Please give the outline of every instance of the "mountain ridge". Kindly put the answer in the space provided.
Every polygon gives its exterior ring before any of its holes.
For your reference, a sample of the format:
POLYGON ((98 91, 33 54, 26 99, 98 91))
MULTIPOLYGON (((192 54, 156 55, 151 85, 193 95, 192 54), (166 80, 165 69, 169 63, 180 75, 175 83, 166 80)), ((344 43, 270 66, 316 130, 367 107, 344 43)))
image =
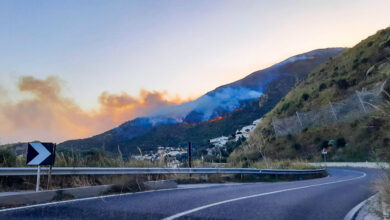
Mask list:
POLYGON ((159 145, 168 146, 185 144, 191 140, 195 147, 207 145, 210 138, 222 135, 230 135, 241 126, 245 126, 260 117, 273 107, 291 88, 311 70, 331 57, 341 52, 345 48, 325 48, 311 51, 291 57, 279 63, 265 69, 254 72, 239 80, 216 88, 194 101, 177 106, 149 117, 138 118, 124 123, 117 127, 98 135, 83 139, 64 141, 58 147, 79 150, 87 150, 93 148, 98 148, 117 153, 118 145, 123 153, 137 153, 137 146, 151 151, 159 145), (263 100, 263 106, 258 105, 259 98, 263 100), (177 112, 182 113, 179 118, 173 116, 178 116, 177 112), (305 53, 310 55, 305 57, 305 53))

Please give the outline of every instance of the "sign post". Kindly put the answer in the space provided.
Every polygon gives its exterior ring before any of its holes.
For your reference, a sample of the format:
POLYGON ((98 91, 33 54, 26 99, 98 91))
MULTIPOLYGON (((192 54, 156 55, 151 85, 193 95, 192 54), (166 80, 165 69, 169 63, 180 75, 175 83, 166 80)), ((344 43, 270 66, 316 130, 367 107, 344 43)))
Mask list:
POLYGON ((39 190, 40 182, 40 170, 41 168, 38 164, 37 171, 36 186, 36 192, 40 191, 39 190))
POLYGON ((190 169, 192 167, 191 160, 191 142, 188 142, 188 163, 190 169))
POLYGON ((328 149, 324 148, 323 147, 322 154, 324 161, 325 167, 326 165, 326 160, 327 150, 328 149))
MULTIPOLYGON (((29 144, 28 142, 27 157, 27 165, 33 166, 37 166, 37 174, 36 191, 39 191, 41 165, 47 165, 51 166, 54 165, 55 157, 55 144, 51 143, 31 142, 29 144)), ((49 176, 49 180, 50 182, 50 178, 49 176)))

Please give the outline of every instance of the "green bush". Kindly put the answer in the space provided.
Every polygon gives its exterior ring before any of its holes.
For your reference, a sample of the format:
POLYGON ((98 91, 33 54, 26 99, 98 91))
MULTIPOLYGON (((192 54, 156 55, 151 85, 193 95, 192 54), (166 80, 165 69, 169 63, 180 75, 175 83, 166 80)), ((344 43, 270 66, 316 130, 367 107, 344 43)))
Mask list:
POLYGON ((344 147, 346 144, 346 140, 342 137, 338 138, 336 140, 336 147, 341 148, 339 147, 344 147))
POLYGON ((309 94, 305 93, 303 93, 301 97, 304 101, 307 101, 309 98, 310 97, 309 94))
POLYGON ((327 87, 325 83, 321 83, 319 87, 319 91, 321 91, 327 88, 327 87))
POLYGON ((282 112, 287 110, 290 106, 290 102, 287 102, 283 104, 280 110, 282 112))
POLYGON ((363 58, 361 61, 361 63, 367 63, 369 60, 369 58, 363 58))
POLYGON ((341 80, 336 81, 336 83, 339 89, 343 89, 344 90, 348 88, 349 86, 348 82, 344 79, 339 79, 341 80))
POLYGON ((15 155, 8 149, 0 149, 0 166, 3 167, 15 167, 17 163, 17 159, 15 155))
POLYGON ((292 145, 292 148, 296 149, 294 150, 299 150, 303 147, 298 143, 296 143, 292 145))

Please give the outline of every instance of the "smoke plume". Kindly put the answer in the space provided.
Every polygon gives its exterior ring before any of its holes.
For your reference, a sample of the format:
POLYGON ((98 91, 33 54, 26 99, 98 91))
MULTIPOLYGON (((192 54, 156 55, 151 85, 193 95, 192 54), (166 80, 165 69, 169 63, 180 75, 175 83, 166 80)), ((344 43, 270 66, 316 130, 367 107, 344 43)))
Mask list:
POLYGON ((7 98, 7 90, 0 88, 0 143, 5 143, 19 141, 29 141, 36 140, 57 142, 69 139, 82 138, 100 133, 119 125, 121 123, 139 116, 143 116, 157 112, 159 109, 178 104, 188 100, 182 100, 177 96, 172 99, 167 92, 149 91, 141 90, 139 96, 135 97, 123 92, 120 94, 112 94, 106 91, 101 93, 98 98, 99 108, 89 111, 84 110, 73 100, 62 95, 62 81, 57 77, 49 77, 45 79, 38 79, 31 76, 25 76, 20 78, 17 86, 19 92, 23 94, 30 94, 25 98, 16 102, 7 98))

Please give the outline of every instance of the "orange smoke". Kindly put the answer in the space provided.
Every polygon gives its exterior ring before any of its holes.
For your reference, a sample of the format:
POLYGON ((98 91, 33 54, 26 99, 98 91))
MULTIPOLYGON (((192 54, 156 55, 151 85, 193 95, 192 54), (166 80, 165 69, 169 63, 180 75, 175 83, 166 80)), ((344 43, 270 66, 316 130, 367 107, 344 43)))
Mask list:
POLYGON ((126 121, 139 116, 144 116, 155 112, 164 107, 179 104, 188 100, 182 100, 177 96, 170 98, 167 92, 149 91, 141 90, 139 96, 135 97, 123 92, 120 94, 111 94, 105 91, 98 98, 99 108, 92 111, 86 111, 76 104, 72 99, 64 97, 61 92, 62 88, 62 81, 57 77, 49 77, 43 80, 28 76, 24 76, 19 79, 18 88, 19 92, 28 93, 32 96, 13 103, 5 97, 8 92, 0 89, 0 142, 8 142, 38 140, 58 142, 69 139, 83 138, 103 132, 116 126, 126 121))

